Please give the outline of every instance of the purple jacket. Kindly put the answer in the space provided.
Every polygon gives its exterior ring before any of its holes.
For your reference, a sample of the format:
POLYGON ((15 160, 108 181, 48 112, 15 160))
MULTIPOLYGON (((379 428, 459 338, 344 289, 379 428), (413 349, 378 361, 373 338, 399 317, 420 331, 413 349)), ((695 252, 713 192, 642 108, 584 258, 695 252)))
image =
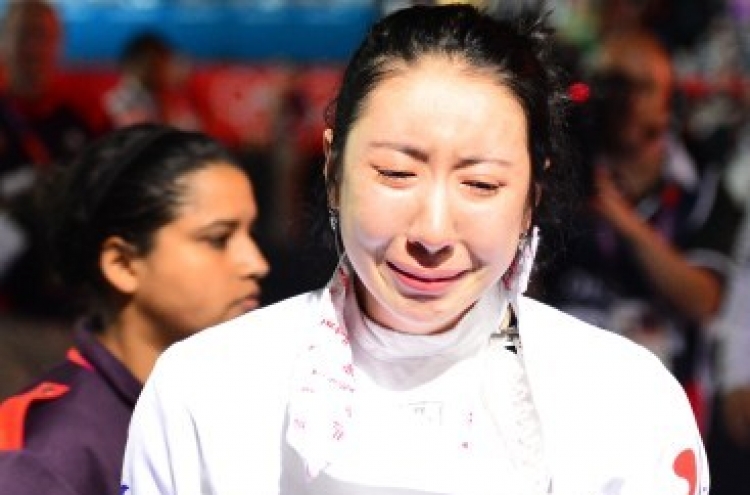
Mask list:
POLYGON ((6 400, 0 407, 0 495, 119 495, 119 480, 129 420, 142 384, 87 331, 79 330, 75 337, 75 347, 68 352, 68 360, 51 370, 20 393, 6 400))

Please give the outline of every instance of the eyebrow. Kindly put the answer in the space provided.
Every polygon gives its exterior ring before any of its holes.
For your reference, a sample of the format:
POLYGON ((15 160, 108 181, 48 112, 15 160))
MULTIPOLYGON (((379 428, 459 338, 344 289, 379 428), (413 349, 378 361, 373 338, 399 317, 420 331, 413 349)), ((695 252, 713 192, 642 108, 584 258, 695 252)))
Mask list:
POLYGON ((498 165, 505 167, 510 167, 514 163, 505 159, 494 157, 468 157, 460 160, 459 164, 459 168, 463 168, 483 163, 490 163, 498 165))
MULTIPOLYGON (((404 144, 387 141, 374 141, 369 144, 369 148, 383 148, 403 153, 420 162, 427 162, 429 158, 428 153, 416 147, 404 144)), ((494 163, 506 167, 510 166, 514 163, 503 158, 493 157, 469 156, 471 157, 463 158, 459 161, 458 167, 463 168, 482 163, 494 163)))
POLYGON ((240 225, 240 221, 236 220, 230 220, 218 219, 211 222, 198 228, 197 231, 201 233, 217 228, 225 228, 231 230, 236 230, 240 225))
POLYGON ((429 158, 428 153, 413 146, 387 141, 375 141, 370 143, 368 147, 377 149, 380 148, 384 148, 403 153, 416 160, 423 162, 427 162, 429 158))

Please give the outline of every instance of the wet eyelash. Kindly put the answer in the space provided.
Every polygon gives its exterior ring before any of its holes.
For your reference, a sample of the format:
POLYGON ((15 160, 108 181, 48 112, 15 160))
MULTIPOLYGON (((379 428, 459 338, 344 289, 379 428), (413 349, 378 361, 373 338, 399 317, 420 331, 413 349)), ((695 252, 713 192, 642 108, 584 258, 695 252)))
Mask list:
POLYGON ((409 178, 414 176, 415 174, 411 172, 400 170, 381 169, 377 169, 378 174, 384 177, 392 179, 404 179, 409 178))
POLYGON ((478 189, 484 192, 492 192, 497 190, 500 188, 500 184, 481 181, 467 181, 463 183, 468 186, 473 188, 478 189))

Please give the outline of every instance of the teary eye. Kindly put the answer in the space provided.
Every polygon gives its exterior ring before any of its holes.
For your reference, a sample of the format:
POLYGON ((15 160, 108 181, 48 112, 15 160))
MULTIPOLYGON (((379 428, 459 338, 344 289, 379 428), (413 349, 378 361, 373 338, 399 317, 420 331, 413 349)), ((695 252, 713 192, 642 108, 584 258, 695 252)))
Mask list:
POLYGON ((499 183, 482 180, 467 180, 462 183, 477 192, 476 193, 484 195, 489 195, 493 194, 499 190, 501 186, 499 183))
POLYGON ((417 175, 412 172, 402 170, 382 169, 376 169, 380 175, 387 178, 392 179, 404 179, 412 177, 417 175))

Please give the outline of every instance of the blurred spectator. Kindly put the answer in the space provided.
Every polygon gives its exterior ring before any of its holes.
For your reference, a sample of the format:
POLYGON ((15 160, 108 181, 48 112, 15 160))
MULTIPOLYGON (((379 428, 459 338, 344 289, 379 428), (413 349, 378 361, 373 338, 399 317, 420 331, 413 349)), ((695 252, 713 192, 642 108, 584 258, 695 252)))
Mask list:
POLYGON ((582 212, 576 237, 547 278, 543 296, 551 303, 590 322, 620 332, 654 351, 687 388, 698 413, 703 413, 702 387, 698 386, 707 352, 701 328, 715 315, 722 301, 729 253, 740 214, 718 181, 719 173, 707 168, 702 173, 674 131, 672 117, 673 77, 669 55, 654 36, 639 29, 610 34, 604 42, 596 60, 592 99, 588 105, 578 139, 587 151, 583 183, 590 196, 588 206, 582 212))
POLYGON ((616 31, 645 28, 653 32, 670 51, 682 46, 693 45, 706 28, 712 17, 721 10, 724 0, 607 0, 590 2, 596 6, 600 35, 603 38, 616 31))
POLYGON ((134 37, 127 45, 122 54, 120 64, 122 72, 118 85, 104 96, 104 107, 113 127, 120 127, 140 123, 164 123, 186 130, 202 129, 201 119, 188 91, 189 68, 184 58, 180 56, 164 37, 152 32, 144 32, 134 37))
POLYGON ((654 4, 655 2, 647 0, 609 0, 607 1, 599 2, 599 23, 600 37, 605 37, 615 31, 622 30, 631 30, 643 27, 649 6, 654 4))
MULTIPOLYGON (((741 33, 749 27, 750 9, 728 9, 724 12, 712 18, 707 30, 700 36, 700 42, 690 49, 683 49, 676 52, 676 65, 685 95, 685 117, 683 121, 691 150, 705 162, 715 161, 726 162, 730 160, 730 155, 738 145, 743 123, 747 119, 750 101, 750 45, 744 44, 741 33)), ((733 185, 728 181, 727 186, 733 185)))
POLYGON ((80 150, 92 136, 92 131, 83 117, 58 93, 56 84, 57 66, 62 33, 60 21, 52 5, 42 0, 17 0, 9 2, 2 21, 0 41, 4 66, 5 85, 0 95, 0 212, 0 232, 4 238, 0 246, 0 263, 5 269, 0 275, 0 297, 5 298, 4 304, 12 310, 33 314, 45 314, 56 311, 57 296, 46 291, 45 274, 42 261, 37 252, 37 237, 36 216, 29 206, 29 192, 35 178, 56 164, 64 162, 80 150))

